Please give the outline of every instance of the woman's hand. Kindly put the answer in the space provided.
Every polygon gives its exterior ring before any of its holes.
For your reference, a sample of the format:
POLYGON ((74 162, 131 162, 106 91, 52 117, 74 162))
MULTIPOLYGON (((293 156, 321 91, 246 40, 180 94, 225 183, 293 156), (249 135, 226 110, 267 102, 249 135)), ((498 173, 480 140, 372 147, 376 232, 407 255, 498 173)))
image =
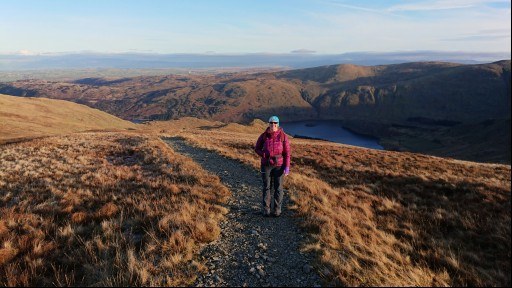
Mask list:
POLYGON ((285 167, 284 171, 284 175, 287 176, 288 176, 289 172, 289 167, 285 167))

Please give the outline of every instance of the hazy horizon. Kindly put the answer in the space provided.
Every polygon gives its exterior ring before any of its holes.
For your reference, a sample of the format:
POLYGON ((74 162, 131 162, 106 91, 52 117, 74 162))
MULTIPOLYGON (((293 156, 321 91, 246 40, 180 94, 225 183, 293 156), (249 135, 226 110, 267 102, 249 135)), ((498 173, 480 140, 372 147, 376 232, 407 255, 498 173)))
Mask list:
POLYGON ((460 63, 465 64, 477 64, 488 63, 503 60, 510 60, 510 53, 476 53, 429 51, 407 51, 405 52, 391 52, 387 53, 365 52, 337 54, 320 54, 286 53, 278 54, 266 53, 224 54, 209 53, 205 54, 165 54, 143 53, 90 53, 29 55, 9 54, 0 55, 0 71, 50 70, 65 69, 191 69, 262 68, 296 69, 341 64, 351 64, 368 66, 427 61, 460 63))

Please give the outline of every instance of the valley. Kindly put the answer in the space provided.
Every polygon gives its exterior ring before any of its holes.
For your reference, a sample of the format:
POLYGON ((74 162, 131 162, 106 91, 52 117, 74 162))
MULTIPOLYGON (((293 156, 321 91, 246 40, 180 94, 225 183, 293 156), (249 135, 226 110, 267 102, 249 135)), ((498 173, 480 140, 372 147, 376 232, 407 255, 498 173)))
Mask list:
POLYGON ((225 122, 248 123, 254 119, 263 119, 275 114, 285 121, 316 120, 341 120, 344 127, 358 133, 379 138, 379 144, 388 150, 407 151, 482 162, 510 163, 510 60, 486 64, 468 65, 439 62, 423 62, 373 66, 361 66, 346 64, 276 72, 247 71, 199 75, 182 75, 146 76, 115 78, 85 78, 71 81, 23 80, 0 84, 0 93, 28 97, 44 97, 66 100, 87 105, 128 120, 166 120, 189 116, 225 122), (479 144, 488 148, 484 151, 475 147, 479 144))

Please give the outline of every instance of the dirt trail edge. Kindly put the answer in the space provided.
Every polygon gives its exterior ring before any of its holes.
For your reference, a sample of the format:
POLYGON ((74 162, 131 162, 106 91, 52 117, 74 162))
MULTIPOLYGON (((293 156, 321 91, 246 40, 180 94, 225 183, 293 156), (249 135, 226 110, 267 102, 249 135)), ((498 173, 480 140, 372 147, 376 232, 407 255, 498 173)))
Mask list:
POLYGON ((286 208, 289 199, 286 190, 282 216, 277 218, 267 218, 262 216, 260 204, 261 198, 261 180, 259 171, 239 162, 210 151, 194 147, 178 137, 162 139, 167 143, 177 152, 191 158, 209 172, 218 175, 223 183, 231 190, 233 195, 227 205, 229 211, 224 222, 220 224, 222 230, 220 238, 204 246, 199 255, 205 260, 208 271, 205 275, 199 277, 194 285, 198 287, 207 286, 233 286, 244 287, 265 286, 269 287, 280 286, 295 286, 320 287, 321 281, 311 265, 312 255, 299 251, 299 244, 306 236, 300 229, 292 211, 286 208))

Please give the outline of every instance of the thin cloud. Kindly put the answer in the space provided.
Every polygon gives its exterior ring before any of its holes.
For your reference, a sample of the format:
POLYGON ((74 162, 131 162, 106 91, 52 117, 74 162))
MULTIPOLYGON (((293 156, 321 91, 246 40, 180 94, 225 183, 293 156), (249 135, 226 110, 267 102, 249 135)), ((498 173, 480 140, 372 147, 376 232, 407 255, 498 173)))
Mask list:
POLYGON ((441 41, 487 41, 506 40, 507 38, 511 38, 511 31, 506 29, 487 29, 485 30, 480 30, 473 34, 469 34, 462 36, 441 39, 441 41))
POLYGON ((485 30, 481 30, 477 33, 480 34, 507 34, 509 38, 510 37, 511 31, 510 29, 489 29, 485 30))
POLYGON ((442 41, 487 41, 504 40, 508 38, 511 38, 511 35, 506 35, 502 34, 504 35, 472 35, 452 38, 442 39, 442 41))
POLYGON ((296 49, 298 50, 294 50, 289 53, 298 54, 313 54, 317 52, 313 50, 303 49, 296 49))
POLYGON ((324 2, 334 6, 351 9, 352 10, 360 11, 364 12, 377 14, 390 16, 399 17, 403 17, 400 15, 394 14, 392 13, 393 11, 379 9, 375 9, 361 6, 351 5, 336 1, 328 1, 324 2))
POLYGON ((373 9, 361 6, 351 5, 343 3, 336 1, 327 1, 327 3, 337 6, 347 8, 354 10, 376 13, 382 13, 382 11, 381 10, 373 9))
POLYGON ((463 9, 475 7, 483 5, 490 3, 506 3, 509 1, 485 0, 453 0, 449 1, 436 1, 420 2, 409 4, 396 5, 391 7, 386 10, 392 12, 401 11, 427 11, 444 10, 463 9))
POLYGON ((21 49, 23 50, 20 50, 14 53, 15 54, 22 55, 26 55, 24 56, 28 55, 30 56, 31 55, 38 55, 39 53, 26 49, 21 49))

